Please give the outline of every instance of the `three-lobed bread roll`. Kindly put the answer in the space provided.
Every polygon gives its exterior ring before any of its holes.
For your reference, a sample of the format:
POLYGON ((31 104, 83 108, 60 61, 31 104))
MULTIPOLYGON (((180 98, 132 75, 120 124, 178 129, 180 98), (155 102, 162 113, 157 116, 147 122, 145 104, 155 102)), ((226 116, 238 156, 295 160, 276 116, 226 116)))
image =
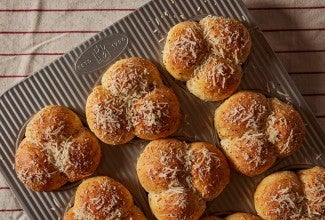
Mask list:
POLYGON ((74 182, 87 177, 94 173, 99 164, 101 155, 101 150, 100 145, 97 139, 89 130, 84 127, 76 114, 72 111, 65 107, 52 105, 54 106, 48 106, 42 109, 31 119, 26 128, 25 137, 20 144, 15 155, 15 168, 18 178, 30 188, 35 191, 52 191, 59 188, 67 182, 74 182))
POLYGON ((160 220, 169 219, 197 219, 201 216, 205 209, 205 203, 215 198, 221 193, 228 183, 230 173, 226 158, 219 149, 212 145, 204 142, 197 142, 188 144, 176 139, 158 139, 150 142, 140 156, 137 163, 137 172, 139 180, 144 189, 148 192, 149 204, 154 215, 160 220))
POLYGON ((113 145, 123 144, 131 140, 136 136, 145 139, 151 140, 165 137, 175 132, 180 124, 180 106, 177 98, 172 90, 164 86, 158 70, 152 62, 141 58, 134 57, 119 60, 109 68, 104 74, 102 78, 102 85, 96 86, 88 98, 86 105, 86 117, 90 128, 99 139, 105 143, 113 145))
POLYGON ((243 174, 250 176, 254 176, 263 172, 272 166, 277 158, 291 155, 301 146, 305 135, 305 128, 304 123, 300 115, 293 107, 274 98, 267 98, 263 95, 259 93, 248 91, 240 91, 229 98, 216 109, 214 119, 215 123, 215 127, 221 140, 221 146, 230 163, 234 169, 243 174))
MULTIPOLYGON (((239 212, 227 216, 222 219, 227 220, 263 220, 260 217, 252 214, 239 212)), ((221 218, 214 216, 206 216, 206 217, 199 219, 202 220, 222 220, 221 218)))
POLYGON ((289 171, 282 171, 274 173, 264 178, 258 186, 254 195, 254 201, 256 210, 259 216, 266 220, 295 219, 325 219, 325 169, 321 167, 313 167, 313 168, 302 170, 297 173, 289 171))
POLYGON ((188 82, 186 84, 190 92, 199 98, 206 101, 215 101, 222 100, 228 97, 237 90, 242 78, 243 72, 240 64, 246 60, 250 52, 251 44, 251 40, 250 35, 246 27, 238 20, 230 18, 207 16, 199 22, 187 21, 179 23, 170 29, 168 33, 165 46, 163 52, 163 60, 166 70, 176 79, 188 82))
POLYGON ((104 176, 99 176, 90 178, 83 181, 78 187, 75 196, 74 205, 69 209, 65 215, 64 220, 98 219, 110 219, 133 220, 144 220, 146 219, 144 215, 140 209, 136 206, 134 204, 132 196, 128 190, 120 183, 116 181, 111 178, 104 176))

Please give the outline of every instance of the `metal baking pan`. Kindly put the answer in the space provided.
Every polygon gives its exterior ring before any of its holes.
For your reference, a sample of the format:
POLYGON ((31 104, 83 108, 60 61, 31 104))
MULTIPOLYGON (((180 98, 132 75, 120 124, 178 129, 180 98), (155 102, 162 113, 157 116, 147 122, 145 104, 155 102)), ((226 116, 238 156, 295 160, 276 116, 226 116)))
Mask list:
MULTIPOLYGON (((167 85, 173 88, 180 99, 183 117, 181 127, 174 136, 184 140, 193 141, 204 141, 220 145, 213 126, 213 112, 222 102, 209 103, 201 101, 189 93, 183 83, 175 81, 163 68, 161 52, 167 32, 173 25, 184 20, 195 20, 210 14, 229 17, 234 17, 245 22, 250 29, 252 40, 252 50, 248 60, 244 65, 244 76, 240 88, 260 91, 268 96, 273 96, 293 104, 302 115, 307 126, 307 135, 302 148, 292 156, 277 161, 274 167, 257 177, 246 177, 232 172, 230 183, 221 195, 213 201, 208 203, 206 214, 219 214, 239 211, 254 212, 253 195, 256 186, 262 178, 274 171, 288 168, 292 169, 310 165, 318 165, 325 166, 325 158, 323 154, 325 147, 325 135, 316 121, 314 115, 293 83, 288 74, 268 44, 243 3, 239 0, 180 0, 174 1, 154 0, 104 30, 79 46, 32 75, 3 94, 0 98, 0 165, 3 174, 20 203, 31 219, 57 219, 62 217, 66 208, 70 202, 78 183, 69 184, 54 192, 46 193, 33 192, 27 188, 19 181, 13 168, 17 141, 21 140, 26 122, 38 111, 43 107, 50 104, 55 104, 67 106, 83 117, 86 99, 92 89, 99 81, 102 74, 112 62, 126 57, 137 56, 152 60, 158 67, 167 85)), ((103 156, 100 166, 95 175, 108 175, 123 183, 132 193, 136 202, 143 210, 149 219, 154 219, 147 203, 146 194, 138 182, 135 167, 137 159, 147 142, 140 140, 135 140, 120 147, 112 147, 102 144, 103 156)))

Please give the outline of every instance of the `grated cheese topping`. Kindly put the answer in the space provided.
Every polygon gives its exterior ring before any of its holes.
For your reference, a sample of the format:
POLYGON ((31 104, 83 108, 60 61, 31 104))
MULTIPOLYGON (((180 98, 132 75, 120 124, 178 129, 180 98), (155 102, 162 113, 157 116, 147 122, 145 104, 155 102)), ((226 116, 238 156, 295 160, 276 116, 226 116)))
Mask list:
POLYGON ((292 142, 293 140, 294 142, 293 132, 293 128, 292 130, 291 128, 290 133, 285 144, 283 146, 280 151, 280 153, 284 153, 285 152, 289 149, 292 142))
POLYGON ((312 186, 305 187, 306 194, 310 195, 306 198, 308 202, 307 203, 307 213, 308 217, 313 218, 311 217, 321 216, 325 214, 325 183, 319 180, 314 180, 312 186), (322 213, 318 212, 322 210, 323 210, 322 213))
POLYGON ((187 29, 186 27, 185 33, 179 36, 177 40, 171 45, 172 50, 176 51, 176 52, 172 54, 172 58, 175 63, 179 62, 184 63, 186 67, 191 67, 199 56, 198 52, 201 42, 197 34, 197 30, 192 27, 188 27, 187 29))
POLYGON ((131 126, 127 121, 123 123, 124 113, 125 112, 123 108, 119 102, 119 100, 114 99, 110 99, 108 100, 107 100, 103 103, 95 104, 93 107, 93 111, 96 117, 96 120, 95 127, 99 128, 103 133, 108 134, 114 134, 117 130, 122 129, 124 128, 122 124, 127 123, 126 127, 125 127, 127 131, 131 131, 131 126))
POLYGON ((263 105, 255 100, 252 100, 252 102, 249 106, 245 107, 239 103, 227 113, 227 119, 228 117, 230 123, 236 124, 238 125, 242 123, 246 123, 246 128, 254 130, 258 129, 262 122, 261 120, 263 115, 267 112, 267 108, 263 105))
POLYGON ((208 84, 208 88, 212 89, 217 88, 218 88, 218 94, 221 90, 225 89, 226 81, 232 78, 232 76, 234 73, 234 69, 228 64, 219 62, 215 65, 213 65, 211 69, 206 75, 206 83, 208 84), (212 81, 212 85, 211 83, 212 81))
POLYGON ((91 220, 98 219, 97 215, 105 216, 105 219, 112 220, 120 219, 127 213, 123 213, 122 209, 126 204, 124 200, 118 192, 120 189, 106 181, 107 182, 102 182, 99 186, 99 190, 95 187, 86 190, 86 194, 90 193, 91 194, 98 194, 98 196, 90 198, 89 200, 84 202, 80 207, 74 207, 73 210, 76 219, 80 220, 87 219, 91 220))
POLYGON ((271 200, 266 203, 268 204, 275 203, 277 207, 273 209, 268 211, 268 214, 272 215, 274 214, 285 218, 296 219, 300 219, 302 214, 302 207, 303 209, 302 202, 304 201, 304 197, 299 195, 297 192, 292 191, 292 189, 288 187, 284 188, 282 188, 279 186, 276 194, 271 197, 271 200))
POLYGON ((139 108, 137 111, 137 114, 133 115, 132 120, 134 126, 139 125, 140 121, 146 126, 142 129, 146 129, 146 132, 154 133, 156 131, 161 131, 165 127, 166 119, 171 117, 170 116, 169 107, 169 103, 165 102, 160 102, 148 100, 146 100, 139 108))
POLYGON ((231 19, 222 19, 219 17, 211 16, 207 16, 202 22, 204 29, 204 34, 205 38, 210 44, 214 53, 224 58, 230 58, 236 61, 234 63, 240 63, 240 51, 244 49, 249 43, 249 35, 245 33, 239 24, 235 22, 231 19))
MULTIPOLYGON (((200 150, 196 152, 197 156, 195 157, 199 158, 199 161, 195 161, 195 163, 192 164, 193 168, 198 171, 200 180, 204 182, 204 181, 209 174, 212 166, 216 169, 220 167, 221 165, 220 159, 219 158, 216 153, 210 151, 206 148, 201 148, 200 150)), ((193 158, 194 157, 193 152, 190 152, 190 156, 191 154, 193 158)), ((193 159, 191 160, 194 162, 193 159)))
MULTIPOLYGON (((209 151, 209 149, 205 147, 197 150, 190 149, 190 145, 184 144, 185 150, 180 147, 175 149, 171 148, 169 149, 159 150, 159 158, 160 165, 156 166, 151 166, 147 171, 148 178, 152 180, 157 177, 168 181, 168 189, 158 194, 163 193, 165 198, 172 196, 173 206, 177 207, 184 210, 188 207, 190 200, 189 195, 193 193, 195 195, 201 195, 194 186, 191 173, 192 169, 197 171, 199 179, 206 185, 206 178, 211 176, 211 168, 216 169, 221 166, 221 161, 216 153, 209 151)), ((173 216, 173 213, 168 213, 168 217, 179 217, 177 213, 173 216)), ((153 193, 153 195, 159 195, 154 193, 153 193)))

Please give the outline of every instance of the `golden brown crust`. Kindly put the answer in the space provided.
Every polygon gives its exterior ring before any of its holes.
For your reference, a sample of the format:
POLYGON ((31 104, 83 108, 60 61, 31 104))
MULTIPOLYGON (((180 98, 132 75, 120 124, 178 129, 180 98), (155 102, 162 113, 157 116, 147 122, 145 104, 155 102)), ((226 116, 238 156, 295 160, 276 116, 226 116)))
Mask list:
POLYGON ((138 159, 137 164, 137 174, 140 182, 143 188, 148 192, 159 193, 159 192, 167 190, 173 182, 185 182, 185 178, 183 178, 185 175, 184 160, 186 149, 186 145, 184 142, 174 139, 158 139, 150 142, 142 153, 138 159))
POLYGON ((275 148, 278 157, 285 157, 290 155, 294 153, 301 145, 305 136, 305 126, 302 118, 298 112, 291 106, 282 102, 275 98, 270 99, 271 113, 268 120, 268 126, 267 130, 269 135, 269 140, 275 148))
POLYGON ((315 167, 310 169, 302 170, 297 173, 303 187, 306 200, 306 205, 307 209, 306 214, 310 219, 324 219, 325 217, 325 169, 322 167, 315 167))
POLYGON ((258 216, 252 214, 246 213, 236 213, 231 215, 230 215, 225 218, 225 220, 264 220, 258 216))
POLYGON ((217 197, 229 182, 229 168, 226 159, 219 149, 210 144, 202 142, 187 144, 176 139, 158 139, 150 142, 140 156, 137 163, 137 172, 139 180, 144 189, 149 192, 149 200, 150 206, 153 212, 158 219, 199 219, 205 208, 205 202, 213 199, 217 197))
POLYGON ((136 94, 136 96, 140 97, 146 94, 146 92, 152 91, 154 88, 163 86, 160 74, 157 68, 153 63, 148 60, 136 57, 131 57, 120 60, 114 63, 104 74, 101 81, 103 87, 111 91, 113 96, 125 96, 129 98, 136 94))
POLYGON ((243 73, 241 67, 227 60, 217 56, 213 55, 206 59, 204 63, 200 65, 200 67, 195 70, 195 76, 188 80, 186 85, 190 92, 201 99, 207 101, 217 101, 222 100, 228 97, 235 91, 236 91, 241 81, 243 73))
POLYGON ((262 134, 246 134, 239 138, 227 139, 221 140, 221 145, 223 150, 229 161, 232 168, 241 173, 248 176, 254 176, 262 173, 271 167, 275 163, 276 159, 273 149, 268 142, 266 136, 262 134))
POLYGON ((133 206, 129 211, 127 216, 122 219, 123 220, 146 220, 146 218, 143 213, 137 206, 133 206))
POLYGON ((141 211, 134 205, 132 196, 128 190, 124 186, 118 182, 108 177, 102 176, 90 178, 82 182, 77 189, 76 193, 75 198, 74 206, 68 211, 64 219, 66 220, 89 219, 113 219, 117 218, 122 219, 130 219, 131 216, 136 218, 134 219, 146 219, 141 211))
POLYGON ((258 186, 255 192, 254 197, 255 208, 259 216, 260 216, 264 219, 270 220, 285 219, 301 219, 301 215, 303 210, 303 203, 304 197, 302 188, 299 180, 296 174, 292 172, 288 171, 282 171, 270 175, 263 179, 261 183, 258 186))
POLYGON ((303 139, 305 135, 305 129, 301 117, 297 111, 287 104, 283 103, 276 99, 268 99, 259 93, 248 91, 240 91, 230 97, 216 109, 214 119, 215 127, 221 140, 220 142, 223 150, 231 165, 236 171, 249 176, 254 176, 264 172, 272 166, 278 157, 287 156, 293 154, 302 144, 303 139))
POLYGON ((229 182, 230 170, 226 158, 221 151, 216 147, 210 144, 203 142, 196 142, 189 145, 189 152, 190 158, 192 165, 190 169, 193 187, 195 188, 202 198, 209 201, 215 198, 222 192, 225 187, 229 182))
POLYGON ((99 143, 97 139, 91 132, 84 128, 80 120, 77 115, 66 107, 58 106, 47 106, 41 110, 31 119, 26 128, 25 138, 20 144, 15 156, 15 169, 20 180, 33 190, 38 191, 52 191, 59 188, 67 182, 75 182, 91 175, 96 169, 99 164, 101 155, 101 151, 99 143))
POLYGON ((153 91, 149 93, 144 97, 136 102, 135 102, 133 110, 133 117, 134 131, 135 135, 141 138, 149 140, 153 140, 161 138, 166 137, 175 132, 179 126, 181 117, 180 112, 180 105, 176 96, 172 90, 167 88, 161 88, 153 91))
POLYGON ((93 91, 87 99, 86 108, 86 116, 88 124, 90 128, 99 139, 105 143, 120 144, 126 143, 134 138, 133 128, 128 118, 126 113, 126 109, 123 101, 119 97, 115 97, 110 94, 109 90, 104 89, 102 86, 98 86, 93 89, 93 91))
POLYGON ((248 130, 253 132, 262 130, 265 126, 268 114, 268 103, 266 97, 259 93, 248 91, 241 91, 236 93, 230 97, 216 109, 215 116, 215 126, 219 136, 221 139, 239 137, 243 136, 248 130))
POLYGON ((233 18, 228 18, 211 16, 207 16, 199 22, 204 32, 204 36, 205 36, 214 53, 224 58, 231 60, 236 63, 243 63, 247 58, 250 52, 251 44, 251 40, 250 35, 248 29, 244 26, 242 22, 233 18))
POLYGON ((205 203, 201 198, 194 194, 191 190, 183 188, 173 189, 167 190, 157 194, 153 193, 149 193, 148 197, 150 206, 153 213, 157 219, 162 220, 177 220, 175 219, 184 220, 196 220, 201 216, 205 209, 205 203))
POLYGON ((163 53, 163 58, 164 64, 168 72, 176 79, 185 81, 191 78, 193 75, 194 70, 198 65, 206 54, 208 49, 202 32, 200 29, 199 24, 195 22, 185 21, 178 24, 171 28, 171 29, 168 33, 163 53))
POLYGON ((251 41, 249 33, 246 27, 240 21, 233 19, 220 17, 208 16, 198 23, 188 21, 179 23, 170 29, 163 52, 163 58, 164 64, 168 72, 176 79, 185 81, 190 92, 199 98, 205 101, 215 101, 222 100, 228 97, 238 89, 243 73, 239 64, 245 61, 250 51, 251 45, 251 41))
POLYGON ((86 117, 90 128, 99 139, 105 143, 113 145, 123 144, 133 139, 135 135, 149 140, 167 136, 176 131, 180 121, 180 110, 178 100, 172 90, 168 89, 163 85, 158 69, 149 61, 141 58, 131 57, 116 62, 105 72, 102 78, 102 85, 95 87, 93 91, 88 97, 86 105, 86 117), (164 107, 158 111, 153 111, 151 102, 158 106, 164 107), (150 119, 147 126, 143 118, 150 119), (146 111, 149 115, 143 115, 146 111), (162 125, 162 121, 167 123, 162 125))

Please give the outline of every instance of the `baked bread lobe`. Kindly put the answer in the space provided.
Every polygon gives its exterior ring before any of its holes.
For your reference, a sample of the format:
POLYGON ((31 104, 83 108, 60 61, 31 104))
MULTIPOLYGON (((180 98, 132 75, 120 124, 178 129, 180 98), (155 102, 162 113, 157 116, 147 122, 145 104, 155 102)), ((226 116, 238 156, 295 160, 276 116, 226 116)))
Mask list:
POLYGON ((228 18, 211 16, 207 16, 200 21, 200 24, 203 30, 205 38, 212 49, 213 53, 227 59, 231 60, 237 64, 243 63, 247 58, 250 52, 251 44, 251 40, 250 35, 248 29, 244 26, 242 22, 233 18, 228 18))
POLYGON ((315 167, 310 169, 302 170, 297 173, 289 171, 283 171, 272 174, 264 178, 258 186, 255 192, 254 197, 255 208, 259 216, 266 220, 295 219, 325 219, 325 207, 324 203, 325 199, 325 170, 321 167, 315 167))
POLYGON ((269 142, 271 142, 275 148, 278 157, 285 157, 290 155, 294 152, 300 147, 305 135, 304 123, 300 115, 293 107, 282 102, 275 98, 269 100, 271 108, 271 113, 268 119, 267 129, 268 137, 269 142))
POLYGON ((47 106, 39 111, 31 120, 26 127, 25 137, 20 144, 15 155, 15 168, 18 178, 31 189, 35 191, 52 191, 59 188, 67 182, 74 182, 87 177, 94 173, 99 164, 101 155, 101 150, 100 145, 97 139, 89 130, 84 127, 76 114, 72 111, 65 107, 59 106, 47 106))
POLYGON ((263 179, 256 189, 254 197, 255 208, 259 216, 260 216, 264 219, 300 219, 303 206, 303 190, 299 181, 295 173, 288 171, 284 171, 282 172, 274 173, 263 179))
POLYGON ((302 170, 297 173, 298 177, 301 181, 305 196, 306 206, 306 215, 311 219, 324 219, 325 217, 325 169, 322 167, 317 166, 310 169, 308 169, 302 170))
POLYGON ((230 18, 207 16, 199 22, 188 21, 182 22, 177 24, 169 30, 163 52, 163 60, 166 70, 176 79, 185 81, 190 92, 199 98, 205 101, 218 101, 226 98, 236 91, 241 81, 243 73, 240 64, 246 60, 250 52, 251 44, 251 40, 250 35, 247 29, 240 21, 230 18))
POLYGON ((119 60, 109 68, 104 74, 102 78, 102 85, 96 86, 88 98, 86 105, 86 117, 90 128, 99 139, 105 143, 113 145, 123 144, 131 140, 136 136, 150 140, 165 137, 175 132, 179 126, 180 120, 180 106, 177 98, 173 91, 163 85, 158 69, 149 61, 141 58, 134 57, 119 60))
POLYGON ((150 142, 140 156, 137 163, 137 172, 139 180, 144 189, 148 192, 149 204, 154 215, 159 219, 197 219, 201 216, 205 209, 205 203, 217 197, 223 190, 229 182, 229 168, 226 159, 220 150, 213 145, 203 142, 198 142, 187 144, 176 139, 158 139, 150 142))
POLYGON ((185 21, 178 24, 171 28, 171 29, 168 33, 165 48, 164 46, 163 58, 164 64, 168 72, 176 79, 180 80, 185 81, 191 78, 194 74, 194 70, 202 60, 206 54, 208 49, 207 47, 207 43, 204 39, 202 31, 198 23, 196 22, 185 21))
POLYGON ((272 166, 277 158, 291 155, 301 146, 305 135, 305 129, 303 121, 300 115, 293 107, 274 98, 267 98, 263 95, 259 93, 248 91, 240 91, 230 97, 216 109, 214 119, 215 127, 220 139, 221 146, 232 167, 240 173, 250 176, 254 176, 264 172, 272 166))
POLYGON ((190 92, 201 99, 207 101, 211 101, 222 100, 230 96, 238 87, 241 81, 243 73, 241 66, 235 64, 230 61, 218 56, 210 55, 195 71, 195 75, 187 81, 186 85, 190 92))
POLYGON ((140 220, 144 220, 146 219, 144 215, 140 209, 134 205, 133 199, 130 193, 123 185, 116 181, 108 177, 104 176, 100 176, 96 177, 90 178, 81 183, 78 187, 75 196, 74 206, 70 208, 64 218, 65 220, 98 219, 98 220, 105 219, 140 220))

